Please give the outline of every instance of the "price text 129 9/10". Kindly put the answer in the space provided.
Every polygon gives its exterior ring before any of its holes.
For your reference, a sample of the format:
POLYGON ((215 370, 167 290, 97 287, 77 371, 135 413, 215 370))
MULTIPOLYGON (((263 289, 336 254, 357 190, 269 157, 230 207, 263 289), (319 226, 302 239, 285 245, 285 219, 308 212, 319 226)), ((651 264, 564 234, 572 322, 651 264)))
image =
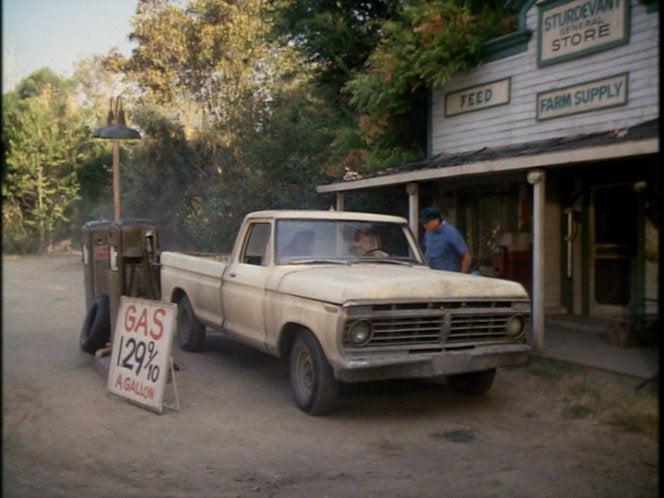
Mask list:
POLYGON ((155 350, 155 346, 154 341, 145 342, 134 338, 129 339, 124 344, 124 337, 122 337, 120 343, 120 347, 118 348, 117 365, 135 372, 138 377, 142 371, 147 373, 146 377, 148 381, 155 382, 158 380, 160 372, 159 366, 153 363, 158 354, 155 350))

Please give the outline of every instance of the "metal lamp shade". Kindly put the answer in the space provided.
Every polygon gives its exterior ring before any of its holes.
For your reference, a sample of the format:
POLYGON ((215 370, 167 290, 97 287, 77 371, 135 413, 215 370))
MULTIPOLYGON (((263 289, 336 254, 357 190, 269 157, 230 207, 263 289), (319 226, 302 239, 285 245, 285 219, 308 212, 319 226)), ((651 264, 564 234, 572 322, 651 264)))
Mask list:
POLYGON ((141 134, 136 130, 125 125, 111 125, 97 130, 93 133, 93 137, 97 138, 122 140, 131 139, 141 139, 141 134))

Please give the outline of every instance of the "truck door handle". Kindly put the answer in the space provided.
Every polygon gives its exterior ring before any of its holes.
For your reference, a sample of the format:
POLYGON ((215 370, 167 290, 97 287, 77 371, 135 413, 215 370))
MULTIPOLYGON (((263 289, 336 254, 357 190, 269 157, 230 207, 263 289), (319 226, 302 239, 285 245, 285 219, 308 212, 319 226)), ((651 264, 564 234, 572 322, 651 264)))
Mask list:
POLYGON ((228 274, 230 278, 232 278, 236 277, 237 273, 235 272, 231 272, 228 274))

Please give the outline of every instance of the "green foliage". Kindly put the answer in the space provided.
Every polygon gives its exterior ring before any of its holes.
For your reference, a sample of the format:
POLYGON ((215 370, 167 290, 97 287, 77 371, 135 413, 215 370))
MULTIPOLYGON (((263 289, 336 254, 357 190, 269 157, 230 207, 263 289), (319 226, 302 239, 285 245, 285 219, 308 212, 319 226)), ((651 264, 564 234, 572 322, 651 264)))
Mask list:
MULTIPOLYGON (((257 112, 256 107, 268 96, 269 86, 276 76, 274 71, 281 68, 274 62, 281 61, 283 51, 268 44, 264 38, 266 26, 261 14, 262 1, 189 0, 185 5, 165 0, 145 0, 140 2, 132 22, 133 31, 129 38, 138 43, 130 59, 124 61, 115 54, 106 63, 125 72, 144 92, 144 100, 177 110, 194 122, 193 128, 204 126, 221 126, 232 129, 249 113, 257 112)), ((217 138, 228 142, 229 136, 220 133, 217 138)))
POLYGON ((196 143, 186 140, 182 127, 172 122, 157 106, 140 108, 135 114, 136 124, 144 130, 145 135, 141 143, 134 145, 124 145, 128 148, 122 151, 123 162, 121 170, 122 200, 123 216, 147 218, 155 221, 162 230, 162 239, 175 246, 194 247, 184 236, 187 216, 192 210, 192 198, 200 187, 198 181, 205 162, 205 154, 196 143))
POLYGON ((269 111, 262 116, 260 126, 245 134, 237 136, 228 146, 218 144, 214 130, 186 139, 181 125, 158 113, 156 108, 135 115, 136 122, 146 130, 146 139, 136 147, 123 170, 124 209, 128 215, 149 217, 157 222, 162 229, 162 239, 166 246, 213 251, 230 249, 239 225, 246 214, 253 210, 304 207, 322 207, 323 200, 315 191, 315 185, 323 181, 322 171, 325 165, 325 151, 332 140, 335 120, 319 102, 297 88, 285 90, 274 95, 269 111))
POLYGON ((71 206, 78 197, 78 184, 76 172, 83 150, 82 143, 83 129, 72 124, 76 111, 70 100, 69 83, 56 77, 50 70, 40 70, 20 83, 15 94, 3 98, 3 136, 6 145, 2 187, 3 203, 3 247, 7 250, 36 249, 43 251, 51 241, 55 231, 70 220, 71 206))
POLYGON ((15 92, 20 99, 27 99, 31 97, 37 97, 48 91, 54 93, 61 93, 71 87, 71 82, 62 79, 49 68, 41 68, 36 71, 19 83, 15 92))
MULTIPOLYGON (((383 24, 383 37, 368 59, 365 67, 346 83, 345 88, 352 96, 351 102, 374 124, 390 135, 393 129, 401 123, 425 102, 426 89, 444 84, 452 75, 476 66, 482 59, 482 46, 485 41, 510 31, 514 22, 514 16, 509 15, 493 2, 471 2, 460 0, 433 0, 405 3, 398 17, 383 24)), ((418 122, 425 122, 420 111, 416 118, 418 122)))
POLYGON ((134 35, 138 46, 130 60, 120 61, 114 56, 107 62, 122 68, 142 91, 135 100, 134 119, 147 138, 136 146, 123 167, 123 200, 125 214, 152 217, 161 227, 166 245, 211 250, 229 249, 239 224, 248 211, 259 209, 321 205, 313 186, 322 181, 327 149, 332 141, 340 117, 311 95, 307 68, 302 68, 291 47, 275 45, 263 36, 269 26, 262 14, 260 1, 236 3, 219 0, 192 0, 183 7, 166 1, 142 2, 134 19, 134 35))
POLYGON ((306 61, 316 67, 316 81, 331 92, 333 98, 342 97, 341 89, 354 72, 360 69, 379 41, 383 22, 394 16, 400 3, 398 0, 343 0, 332 2, 328 0, 284 0, 274 2, 271 11, 274 21, 272 31, 273 35, 297 46, 303 54, 306 61))
POLYGON ((5 154, 2 175, 3 219, 3 250, 10 252, 26 252, 45 251, 59 238, 70 235, 72 225, 79 224, 81 201, 89 200, 89 193, 95 194, 104 188, 96 171, 103 168, 104 154, 98 145, 89 140, 90 130, 86 124, 86 112, 77 102, 74 81, 61 78, 48 69, 40 69, 20 82, 14 91, 3 95, 3 142, 5 154), (85 187, 86 195, 80 196, 82 183, 85 187))

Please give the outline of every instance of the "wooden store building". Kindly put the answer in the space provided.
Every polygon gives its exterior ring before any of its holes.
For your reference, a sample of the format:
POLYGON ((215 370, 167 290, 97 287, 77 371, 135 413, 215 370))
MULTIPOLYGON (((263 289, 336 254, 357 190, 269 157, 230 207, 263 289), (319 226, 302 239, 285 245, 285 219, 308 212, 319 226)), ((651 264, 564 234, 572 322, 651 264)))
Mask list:
POLYGON ((352 193, 371 190, 398 197, 415 233, 419 233, 418 219, 420 208, 436 204, 465 237, 473 256, 474 268, 482 274, 517 280, 529 289, 533 302, 533 323, 535 347, 543 347, 545 315, 598 318, 615 317, 642 324, 658 317, 658 289, 659 235, 657 197, 659 137, 659 1, 634 0, 510 0, 507 5, 519 13, 518 30, 488 43, 490 56, 485 63, 467 73, 455 75, 445 86, 432 89, 429 107, 429 158, 420 162, 386 170, 371 176, 349 179, 316 187, 319 193, 335 193, 337 209, 343 209, 352 193))

